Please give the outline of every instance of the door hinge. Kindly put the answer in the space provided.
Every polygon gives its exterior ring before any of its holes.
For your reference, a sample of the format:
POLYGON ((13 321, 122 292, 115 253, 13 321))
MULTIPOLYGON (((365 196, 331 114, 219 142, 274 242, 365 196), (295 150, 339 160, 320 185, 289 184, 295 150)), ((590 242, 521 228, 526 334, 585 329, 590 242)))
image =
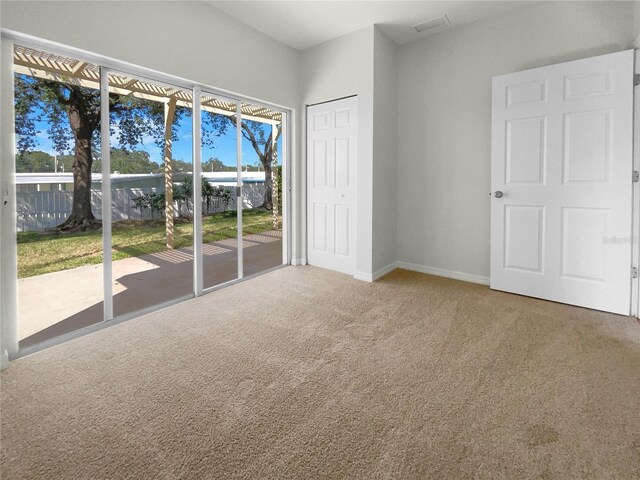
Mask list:
POLYGON ((632 178, 633 182, 636 183, 640 181, 640 172, 636 170, 637 171, 633 171, 632 178))
POLYGON ((634 86, 640 86, 640 74, 634 74, 634 86))
POLYGON ((631 269, 631 278, 633 279, 637 279, 638 277, 638 268, 634 266, 632 266, 631 269))

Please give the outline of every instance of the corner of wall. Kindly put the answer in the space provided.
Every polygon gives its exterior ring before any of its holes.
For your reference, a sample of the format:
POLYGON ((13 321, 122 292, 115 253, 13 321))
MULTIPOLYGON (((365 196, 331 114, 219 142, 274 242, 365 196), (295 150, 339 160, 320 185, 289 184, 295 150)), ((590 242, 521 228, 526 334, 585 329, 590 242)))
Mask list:
MULTIPOLYGON (((323 102, 354 95, 358 95, 358 104, 357 207, 358 216, 356 227, 357 234, 356 271, 363 272, 366 276, 372 274, 372 209, 373 139, 374 58, 374 27, 370 26, 315 46, 301 52, 299 65, 300 111, 302 117, 306 116, 305 105, 323 102)), ((302 199, 305 195, 306 179, 305 145, 306 123, 305 118, 301 118, 299 134, 300 156, 300 172, 298 178, 302 199)), ((303 246, 306 242, 306 222, 301 221, 300 241, 303 246)), ((301 218, 306 218, 305 213, 300 212, 301 218)), ((305 251, 300 257, 307 256, 305 251)))
POLYGON ((398 169, 397 126, 397 47, 378 27, 374 25, 374 50, 373 81, 374 85, 373 100, 373 187, 372 198, 374 214, 372 218, 373 241, 372 264, 373 275, 377 276, 379 271, 384 271, 397 260, 397 176, 398 169))

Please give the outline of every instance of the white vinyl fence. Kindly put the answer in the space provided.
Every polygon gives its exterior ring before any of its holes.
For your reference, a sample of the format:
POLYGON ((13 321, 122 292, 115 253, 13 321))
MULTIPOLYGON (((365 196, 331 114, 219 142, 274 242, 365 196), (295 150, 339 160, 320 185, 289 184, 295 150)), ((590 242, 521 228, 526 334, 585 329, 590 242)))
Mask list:
MULTIPOLYGON (((57 226, 63 222, 71 212, 73 192, 52 190, 35 192, 17 192, 17 228, 18 232, 36 231, 57 226)), ((152 211, 147 208, 142 211, 135 207, 133 199, 142 195, 156 192, 160 193, 163 189, 153 188, 125 188, 112 189, 112 221, 152 219, 152 211)), ((246 183, 243 187, 243 208, 251 208, 262 204, 264 192, 264 183, 246 183)), ((203 214, 209 214, 236 209, 235 188, 228 187, 232 192, 231 198, 226 205, 220 198, 214 197, 208 202, 203 202, 203 214)), ((91 194, 93 215, 101 219, 102 197, 100 190, 92 190, 91 194)), ((179 206, 176 201, 175 210, 175 216, 179 213, 191 215, 193 210, 191 202, 185 203, 179 206)), ((155 212, 155 217, 160 218, 160 212, 155 212)))

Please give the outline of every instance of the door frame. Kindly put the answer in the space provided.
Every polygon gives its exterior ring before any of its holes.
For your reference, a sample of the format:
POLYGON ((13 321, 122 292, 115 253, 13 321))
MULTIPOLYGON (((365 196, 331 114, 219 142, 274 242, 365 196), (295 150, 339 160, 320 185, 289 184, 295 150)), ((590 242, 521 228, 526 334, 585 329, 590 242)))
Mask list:
MULTIPOLYGON (((633 198, 632 203, 632 264, 636 269, 640 269, 640 182, 634 181, 632 189, 632 194, 633 198)), ((634 137, 633 142, 633 168, 635 172, 640 172, 640 85, 634 82, 634 103, 633 126, 634 137)), ((630 307, 631 315, 640 319, 640 280, 636 274, 636 278, 631 277, 631 292, 630 307)), ((640 75, 640 49, 635 49, 635 64, 634 69, 636 76, 640 75)))
MULTIPOLYGON (((309 104, 305 104, 305 109, 303 122, 304 140, 303 150, 304 160, 303 164, 304 168, 302 181, 303 187, 302 203, 303 217, 302 229, 304 238, 302 244, 304 247, 304 252, 303 256, 298 263, 293 263, 293 265, 299 264, 304 265, 309 265, 309 223, 308 206, 309 192, 308 185, 310 168, 309 170, 308 141, 308 125, 307 121, 309 108, 315 106, 352 98, 358 99, 358 107, 356 110, 358 117, 360 123, 359 98, 358 94, 353 94, 319 102, 309 104)), ((358 212, 358 184, 359 150, 358 148, 355 160, 354 191, 355 196, 353 206, 356 220, 358 212)), ((355 248, 354 255, 354 270, 353 274, 354 278, 357 274, 358 228, 354 228, 353 232, 355 248)), ((359 136, 359 127, 356 131, 357 138, 359 136)), ((357 225, 357 221, 353 223, 357 225)))
MULTIPOLYGON (((297 229, 296 219, 293 214, 295 194, 292 183, 292 169, 295 162, 295 109, 231 92, 205 84, 62 44, 2 28, 0 34, 3 49, 12 53, 9 57, 2 56, 2 65, 11 65, 10 71, 13 76, 13 44, 72 58, 97 65, 106 74, 110 71, 159 83, 169 84, 196 93, 204 92, 233 101, 239 105, 244 102, 283 113, 282 151, 279 159, 282 165, 282 244, 282 264, 273 268, 204 289, 197 279, 198 260, 194 257, 194 275, 193 290, 191 294, 114 318, 111 311, 107 310, 106 301, 103 319, 97 323, 53 338, 26 348, 19 349, 17 284, 18 280, 14 270, 17 264, 15 211, 16 205, 15 182, 8 182, 6 210, 1 216, 2 222, 3 238, 13 238, 13 246, 4 246, 0 249, 2 288, 0 295, 3 321, 0 339, 0 355, 4 369, 6 362, 108 327, 167 307, 286 266, 291 264, 293 241, 291 233, 297 229)), ((15 142, 3 142, 0 154, 0 169, 15 171, 15 142)), ((15 128, 13 112, 3 108, 2 123, 12 140, 15 128), (10 132, 5 128, 11 126, 10 132)), ((193 149, 194 173, 201 170, 201 157, 193 149)), ((13 99, 13 91, 8 92, 3 83, 2 94, 13 99)), ((104 294, 111 287, 110 283, 102 285, 104 294)), ((194 225, 194 235, 198 230, 196 224, 201 222, 201 217, 194 225)), ((109 270, 104 265, 104 279, 109 270)), ((103 161, 103 172, 109 165, 103 161)), ((105 132, 101 130, 101 136, 104 143, 105 132)), ((193 128, 200 124, 194 120, 193 128)), ((193 109, 197 105, 194 96, 193 109)))

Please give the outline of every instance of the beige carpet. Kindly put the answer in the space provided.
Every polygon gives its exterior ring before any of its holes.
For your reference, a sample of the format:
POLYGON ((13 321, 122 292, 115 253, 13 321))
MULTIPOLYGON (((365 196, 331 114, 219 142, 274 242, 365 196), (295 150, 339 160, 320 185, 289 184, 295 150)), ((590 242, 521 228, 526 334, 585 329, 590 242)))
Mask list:
POLYGON ((8 479, 196 479, 200 478, 391 479, 554 479, 640 479, 640 325, 632 319, 491 291, 486 287, 397 270, 374 285, 308 266, 280 270, 137 320, 133 320, 14 362, 2 375, 2 477, 8 479))

